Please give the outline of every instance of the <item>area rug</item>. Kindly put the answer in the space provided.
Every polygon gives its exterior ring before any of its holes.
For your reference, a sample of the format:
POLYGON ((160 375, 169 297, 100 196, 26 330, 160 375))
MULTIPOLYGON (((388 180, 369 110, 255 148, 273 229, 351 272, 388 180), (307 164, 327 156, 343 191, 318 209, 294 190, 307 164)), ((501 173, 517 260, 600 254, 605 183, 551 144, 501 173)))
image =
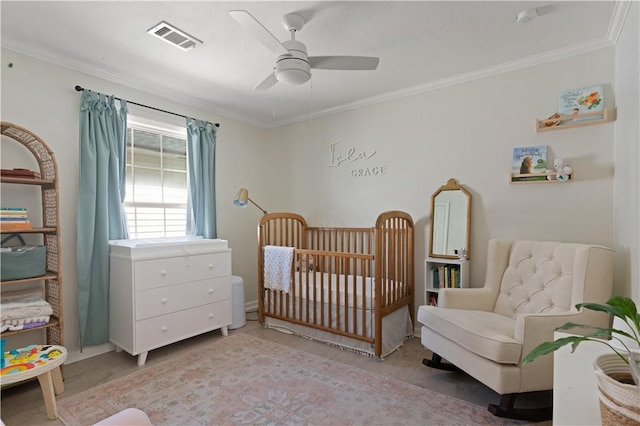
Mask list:
POLYGON ((58 401, 59 417, 66 426, 92 424, 129 407, 141 408, 155 425, 220 425, 243 424, 320 425, 380 424, 389 425, 442 425, 509 424, 506 420, 494 417, 483 407, 442 395, 416 386, 245 334, 239 333, 220 339, 200 349, 195 350, 76 395, 58 401))

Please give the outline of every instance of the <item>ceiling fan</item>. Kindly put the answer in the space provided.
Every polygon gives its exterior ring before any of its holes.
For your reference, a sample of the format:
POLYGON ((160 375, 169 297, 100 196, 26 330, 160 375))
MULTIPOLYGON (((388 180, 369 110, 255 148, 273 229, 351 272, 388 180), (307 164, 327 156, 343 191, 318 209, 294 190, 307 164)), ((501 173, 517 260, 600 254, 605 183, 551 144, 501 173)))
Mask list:
POLYGON ((268 89, 278 82, 297 85, 307 82, 311 76, 311 69, 348 70, 376 70, 380 59, 376 57, 354 56, 307 56, 307 50, 305 44, 294 39, 296 32, 301 30, 305 23, 304 18, 298 14, 291 13, 284 16, 282 22, 286 30, 290 31, 291 39, 281 42, 254 17, 248 12, 244 10, 233 10, 228 13, 255 37, 278 56, 273 72, 267 76, 264 80, 255 86, 253 90, 264 90, 268 89))

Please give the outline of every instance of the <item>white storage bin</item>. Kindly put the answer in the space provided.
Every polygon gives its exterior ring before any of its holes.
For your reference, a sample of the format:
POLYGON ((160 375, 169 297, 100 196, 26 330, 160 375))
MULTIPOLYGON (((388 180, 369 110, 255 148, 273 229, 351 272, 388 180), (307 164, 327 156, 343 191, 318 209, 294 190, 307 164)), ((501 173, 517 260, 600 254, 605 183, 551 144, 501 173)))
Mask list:
POLYGON ((236 329, 244 326, 246 323, 244 292, 244 282, 242 277, 238 276, 232 276, 232 324, 227 328, 232 329, 236 329))

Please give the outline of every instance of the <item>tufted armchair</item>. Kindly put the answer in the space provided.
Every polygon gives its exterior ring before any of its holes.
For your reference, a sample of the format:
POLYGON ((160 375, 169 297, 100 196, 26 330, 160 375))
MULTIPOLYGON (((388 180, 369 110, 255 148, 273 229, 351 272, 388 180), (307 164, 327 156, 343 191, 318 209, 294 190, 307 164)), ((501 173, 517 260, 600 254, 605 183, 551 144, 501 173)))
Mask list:
POLYGON ((604 303, 611 296, 613 277, 613 250, 600 246, 551 242, 490 240, 488 245, 487 270, 484 288, 440 289, 438 306, 419 306, 417 321, 422 324, 421 343, 433 352, 433 359, 423 361, 427 366, 444 369, 461 369, 501 395, 500 405, 489 404, 489 411, 498 416, 537 421, 551 418, 551 408, 535 409, 514 408, 516 395, 525 392, 553 389, 553 356, 542 357, 522 367, 522 359, 541 342, 554 340, 554 329, 570 321, 607 327, 610 320, 605 314, 588 310, 576 311, 575 304, 583 302, 604 303))

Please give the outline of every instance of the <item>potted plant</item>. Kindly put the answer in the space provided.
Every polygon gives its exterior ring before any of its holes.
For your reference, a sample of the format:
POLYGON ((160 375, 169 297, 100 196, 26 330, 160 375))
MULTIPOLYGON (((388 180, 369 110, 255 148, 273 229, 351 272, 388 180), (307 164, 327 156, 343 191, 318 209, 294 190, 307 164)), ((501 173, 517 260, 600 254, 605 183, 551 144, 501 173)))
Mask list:
POLYGON ((594 303, 581 303, 576 305, 576 309, 587 309, 606 313, 614 317, 613 328, 603 328, 569 322, 555 330, 562 331, 579 329, 590 330, 584 334, 560 338, 551 342, 544 342, 532 350, 523 360, 523 364, 531 362, 539 357, 553 352, 562 347, 570 344, 572 354, 581 342, 590 341, 609 346, 614 353, 600 355, 594 363, 600 397, 602 424, 624 424, 628 421, 640 422, 640 318, 635 302, 628 297, 614 296, 604 304, 594 303))

